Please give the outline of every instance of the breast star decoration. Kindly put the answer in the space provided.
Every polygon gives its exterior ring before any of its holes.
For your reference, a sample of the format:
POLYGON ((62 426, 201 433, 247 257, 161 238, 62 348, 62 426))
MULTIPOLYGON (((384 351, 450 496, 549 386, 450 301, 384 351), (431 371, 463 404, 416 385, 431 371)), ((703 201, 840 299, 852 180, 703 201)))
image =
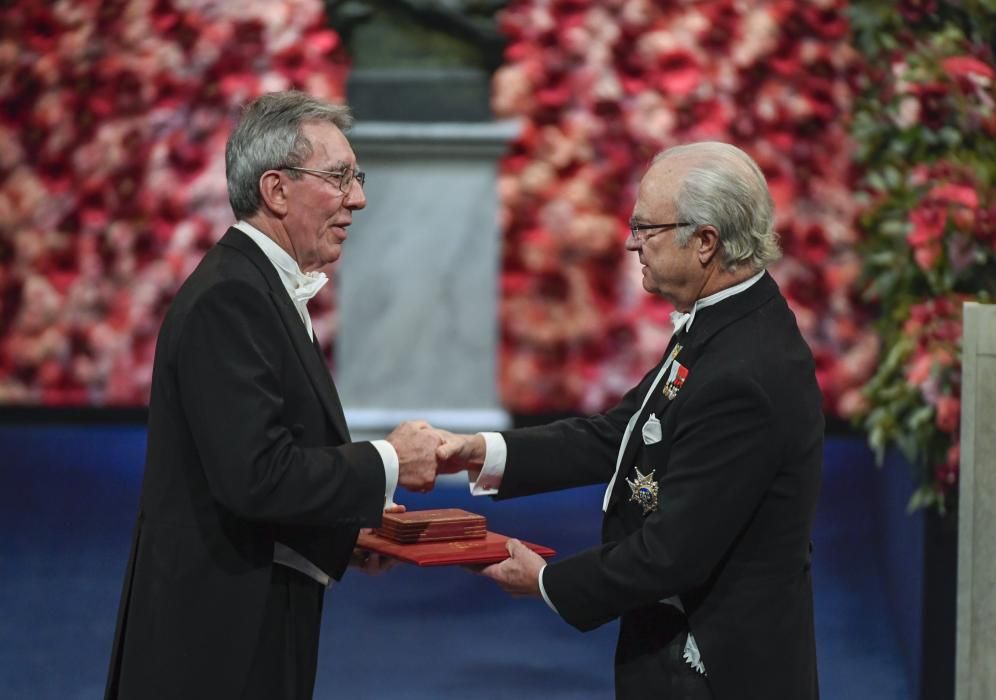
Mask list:
POLYGON ((637 478, 635 480, 625 479, 631 490, 631 494, 630 501, 638 503, 641 506, 644 516, 657 509, 658 503, 658 492, 659 486, 654 477, 655 470, 652 470, 648 475, 643 475, 637 467, 636 474, 637 478))

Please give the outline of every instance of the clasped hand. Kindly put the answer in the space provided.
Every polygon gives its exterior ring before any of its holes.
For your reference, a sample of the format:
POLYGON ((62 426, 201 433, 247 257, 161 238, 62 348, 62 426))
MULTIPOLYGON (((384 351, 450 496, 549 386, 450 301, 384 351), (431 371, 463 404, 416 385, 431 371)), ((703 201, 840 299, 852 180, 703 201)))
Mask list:
POLYGON ((435 428, 425 421, 410 421, 399 424, 386 439, 394 447, 399 459, 399 485, 411 491, 423 493, 433 489, 438 474, 454 473, 469 469, 479 469, 484 462, 485 446, 483 437, 476 435, 462 435, 435 428))
POLYGON ((394 448, 399 460, 399 485, 411 491, 423 493, 433 489, 437 474, 437 460, 436 451, 443 442, 443 437, 425 421, 411 421, 401 423, 385 438, 394 448))
MULTIPOLYGON (((474 478, 484 464, 486 453, 486 446, 483 436, 477 435, 456 434, 434 427, 423 421, 401 423, 387 438, 399 455, 399 484, 412 491, 425 492, 432 489, 437 475, 469 470, 474 478)), ((514 596, 540 596, 539 576, 544 563, 544 559, 514 538, 508 541, 509 559, 480 569, 480 573, 492 579, 504 590, 514 596)))

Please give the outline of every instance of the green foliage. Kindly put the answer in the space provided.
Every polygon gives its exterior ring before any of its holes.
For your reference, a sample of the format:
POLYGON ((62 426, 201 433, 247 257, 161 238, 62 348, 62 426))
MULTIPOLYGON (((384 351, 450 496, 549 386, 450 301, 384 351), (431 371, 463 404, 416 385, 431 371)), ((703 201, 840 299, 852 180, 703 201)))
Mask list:
POLYGON ((996 77, 993 58, 996 39, 996 0, 903 0, 895 3, 855 0, 849 9, 854 44, 866 59, 864 72, 857 78, 859 91, 851 128, 861 173, 859 198, 863 205, 858 224, 864 233, 865 298, 880 309, 878 326, 884 357, 866 389, 867 410, 859 419, 879 460, 890 445, 898 445, 914 466, 917 489, 908 507, 948 510, 956 493, 959 446, 961 304, 966 300, 991 301, 996 293, 996 77))

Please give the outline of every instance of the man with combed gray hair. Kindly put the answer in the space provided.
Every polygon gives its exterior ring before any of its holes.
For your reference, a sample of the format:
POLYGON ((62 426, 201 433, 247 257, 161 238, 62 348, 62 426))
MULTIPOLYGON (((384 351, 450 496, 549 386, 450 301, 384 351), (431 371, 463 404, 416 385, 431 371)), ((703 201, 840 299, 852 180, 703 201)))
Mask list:
POLYGON ((441 471, 469 470, 472 493, 504 498, 606 482, 602 545, 550 564, 518 542, 509 541, 510 558, 483 571, 512 594, 542 596, 552 610, 583 632, 620 618, 620 631, 615 661, 617 698, 689 700, 813 699, 818 696, 810 567, 810 538, 822 468, 823 417, 813 358, 777 285, 764 268, 781 255, 773 229, 773 203, 761 170, 744 152, 728 144, 707 142, 667 149, 655 159, 641 182, 626 247, 640 257, 643 288, 674 303, 674 334, 660 362, 612 409, 596 417, 563 420, 541 427, 474 435, 442 434, 441 471))
POLYGON ((266 94, 249 105, 225 148, 230 202, 237 220, 181 287, 164 320, 157 344, 150 404, 147 457, 137 524, 124 584, 105 698, 146 700, 200 698, 310 700, 313 691, 324 592, 349 565, 359 529, 379 525, 397 485, 421 492, 433 487, 439 437, 424 424, 401 424, 385 440, 352 443, 341 405, 312 326, 307 303, 328 280, 318 269, 340 258, 354 212, 365 207, 364 175, 343 132, 350 124, 349 110, 298 92, 266 94))

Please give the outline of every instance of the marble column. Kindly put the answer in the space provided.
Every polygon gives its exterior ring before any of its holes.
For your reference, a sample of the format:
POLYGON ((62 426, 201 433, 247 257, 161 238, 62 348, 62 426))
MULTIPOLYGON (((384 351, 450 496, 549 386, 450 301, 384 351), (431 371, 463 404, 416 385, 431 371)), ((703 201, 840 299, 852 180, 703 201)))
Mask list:
POLYGON ((500 263, 496 163, 517 131, 516 123, 455 123, 360 122, 348 134, 362 169, 367 172, 367 208, 355 214, 338 271, 338 314, 335 363, 336 381, 352 432, 359 438, 386 434, 400 419, 421 418, 454 430, 500 429, 510 424, 507 414, 498 406, 496 380, 498 274, 500 263))
POLYGON ((996 306, 967 303, 964 308, 961 441, 956 656, 956 700, 990 700, 996 697, 996 536, 996 432, 993 428, 996 423, 996 306))

